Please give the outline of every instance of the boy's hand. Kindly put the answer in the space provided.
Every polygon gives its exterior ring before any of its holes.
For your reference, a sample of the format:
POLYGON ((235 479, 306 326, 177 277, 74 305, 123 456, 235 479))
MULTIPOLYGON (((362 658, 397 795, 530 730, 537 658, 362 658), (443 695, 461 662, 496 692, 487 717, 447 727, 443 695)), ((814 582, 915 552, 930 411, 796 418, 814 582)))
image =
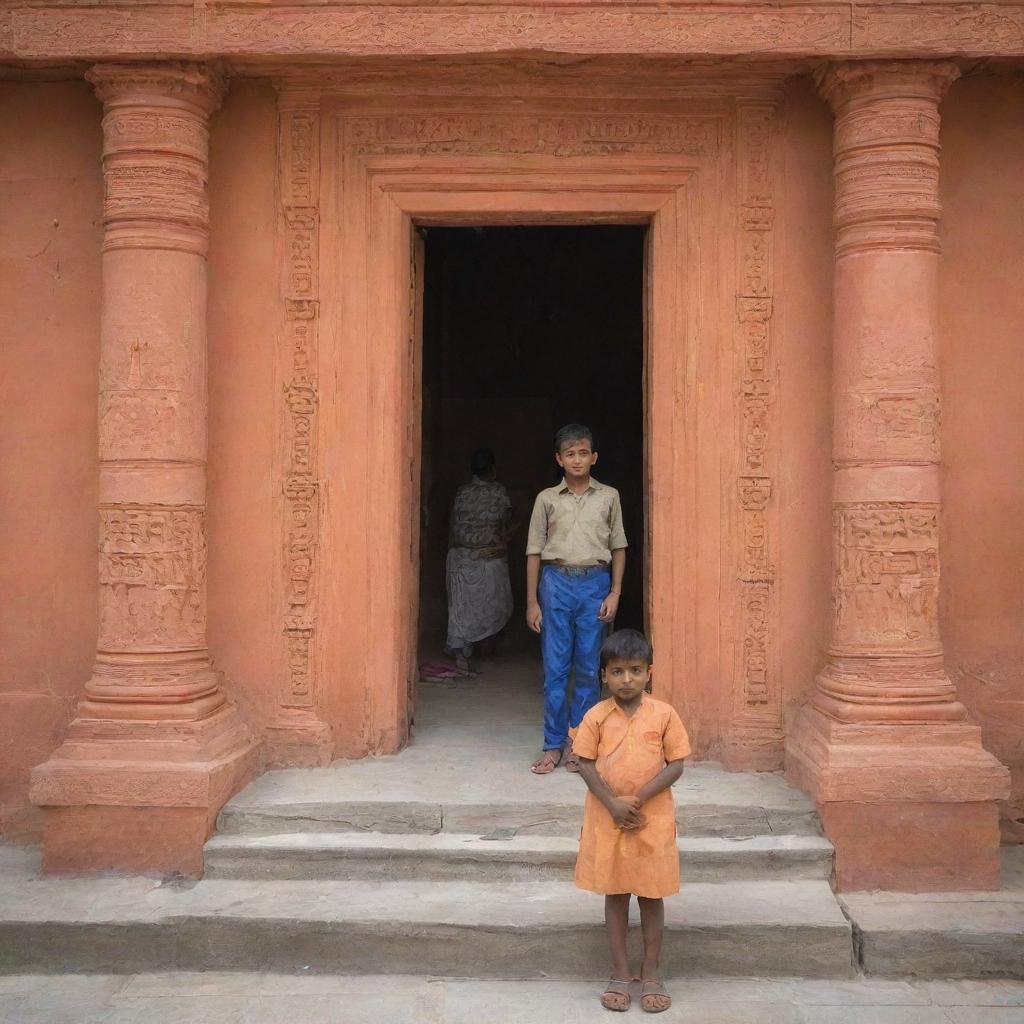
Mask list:
POLYGON ((619 595, 613 591, 610 591, 604 600, 597 616, 600 621, 607 623, 612 622, 617 612, 619 603, 619 595))
POLYGON ((535 602, 528 602, 526 612, 526 620, 529 627, 534 632, 539 634, 541 630, 543 615, 539 603, 535 602))

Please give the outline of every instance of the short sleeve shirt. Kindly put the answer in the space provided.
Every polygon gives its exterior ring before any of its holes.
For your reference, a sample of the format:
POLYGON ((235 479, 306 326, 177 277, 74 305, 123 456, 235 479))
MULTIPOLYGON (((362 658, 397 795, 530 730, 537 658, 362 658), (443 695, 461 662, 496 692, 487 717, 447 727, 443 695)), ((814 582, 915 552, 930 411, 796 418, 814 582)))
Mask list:
POLYGON ((526 551, 527 555, 540 555, 542 561, 575 566, 583 566, 610 563, 612 551, 628 547, 624 530, 620 499, 618 491, 591 478, 590 487, 580 496, 573 494, 564 481, 538 493, 530 523, 526 551))

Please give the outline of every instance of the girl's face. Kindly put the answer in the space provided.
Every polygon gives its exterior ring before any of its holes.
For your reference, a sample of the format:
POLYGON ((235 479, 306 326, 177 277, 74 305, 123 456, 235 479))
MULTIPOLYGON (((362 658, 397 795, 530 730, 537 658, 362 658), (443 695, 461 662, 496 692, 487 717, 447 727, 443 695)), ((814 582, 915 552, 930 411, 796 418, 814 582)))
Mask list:
POLYGON ((640 699, 651 677, 651 666, 643 659, 627 659, 611 658, 602 670, 602 680, 608 687, 615 699, 621 703, 630 703, 640 699))

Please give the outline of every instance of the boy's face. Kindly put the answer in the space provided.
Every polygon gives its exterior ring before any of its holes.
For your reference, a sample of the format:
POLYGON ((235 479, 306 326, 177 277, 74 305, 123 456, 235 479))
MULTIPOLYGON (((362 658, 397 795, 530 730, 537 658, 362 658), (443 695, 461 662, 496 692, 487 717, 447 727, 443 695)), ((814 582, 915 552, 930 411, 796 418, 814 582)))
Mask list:
POLYGON ((555 456, 567 479, 581 480, 589 477, 591 470, 597 460, 597 453, 592 450, 591 442, 585 439, 576 439, 564 443, 555 456))
POLYGON ((602 679, 614 698, 623 703, 629 703, 639 699, 646 688, 651 676, 651 666, 645 659, 624 659, 612 658, 602 670, 602 679))

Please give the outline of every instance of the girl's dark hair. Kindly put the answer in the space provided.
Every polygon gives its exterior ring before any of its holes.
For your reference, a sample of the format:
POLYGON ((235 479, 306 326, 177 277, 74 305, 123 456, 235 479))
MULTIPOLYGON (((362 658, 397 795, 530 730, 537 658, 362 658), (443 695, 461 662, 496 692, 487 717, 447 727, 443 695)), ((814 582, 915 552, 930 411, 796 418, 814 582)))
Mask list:
POLYGON ((484 447, 476 450, 473 454, 471 460, 471 473, 474 475, 480 475, 487 472, 494 467, 496 462, 494 454, 491 449, 484 447))
POLYGON ((591 431, 587 426, 577 423, 570 423, 558 430, 554 438, 555 444, 555 451, 560 452, 563 445, 572 441, 587 440, 593 449, 593 435, 591 431))
POLYGON ((653 661, 653 649, 651 643, 643 633, 633 629, 622 629, 613 633, 606 638, 602 645, 600 653, 600 665, 603 670, 611 660, 623 660, 627 661, 640 660, 645 661, 647 665, 651 665, 653 661))

